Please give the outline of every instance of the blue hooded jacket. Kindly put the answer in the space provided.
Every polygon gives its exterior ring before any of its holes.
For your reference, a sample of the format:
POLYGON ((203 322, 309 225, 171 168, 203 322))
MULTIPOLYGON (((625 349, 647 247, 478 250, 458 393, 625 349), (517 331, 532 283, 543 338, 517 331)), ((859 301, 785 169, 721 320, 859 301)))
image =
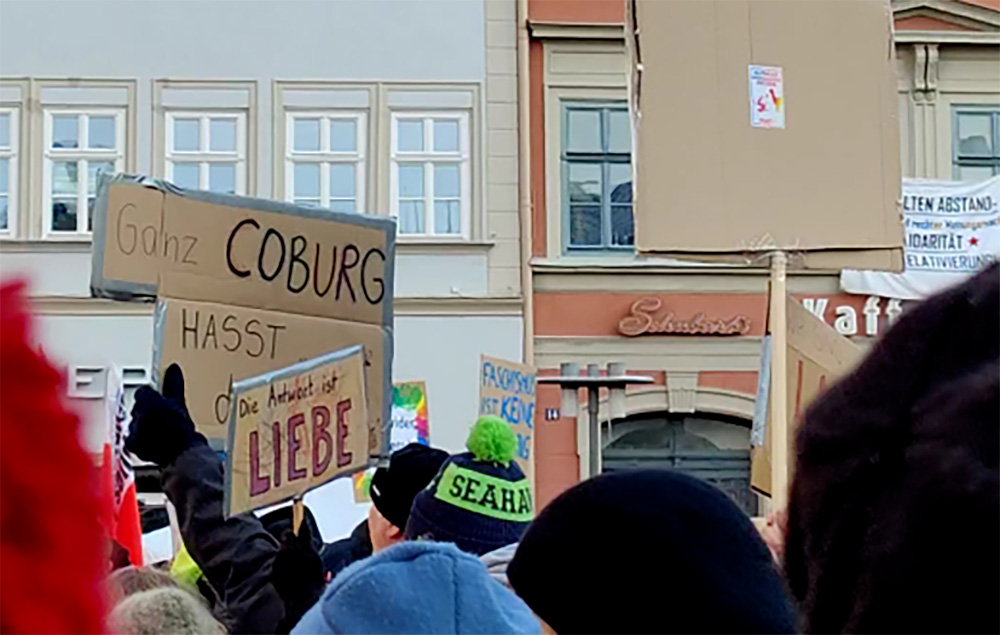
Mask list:
POLYGON ((366 559, 356 562, 338 574, 319 600, 291 631, 293 635, 317 635, 339 633, 393 634, 401 633, 464 634, 540 633, 540 624, 526 604, 512 592, 492 578, 480 560, 449 543, 423 542, 404 542, 366 559))

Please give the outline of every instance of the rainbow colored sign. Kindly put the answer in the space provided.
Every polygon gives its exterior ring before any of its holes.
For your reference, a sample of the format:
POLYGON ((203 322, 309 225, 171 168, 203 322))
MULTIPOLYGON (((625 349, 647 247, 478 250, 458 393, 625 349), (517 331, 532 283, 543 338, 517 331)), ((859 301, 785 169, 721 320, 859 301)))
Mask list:
POLYGON ((413 442, 429 446, 429 430, 426 385, 424 381, 393 383, 393 391, 391 413, 390 451, 393 452, 413 442))
MULTIPOLYGON (((390 441, 390 452, 394 452, 411 443, 429 444, 429 426, 426 385, 423 381, 393 383, 391 414, 390 441)), ((374 469, 354 475, 355 502, 366 502, 370 500, 368 490, 374 469)))

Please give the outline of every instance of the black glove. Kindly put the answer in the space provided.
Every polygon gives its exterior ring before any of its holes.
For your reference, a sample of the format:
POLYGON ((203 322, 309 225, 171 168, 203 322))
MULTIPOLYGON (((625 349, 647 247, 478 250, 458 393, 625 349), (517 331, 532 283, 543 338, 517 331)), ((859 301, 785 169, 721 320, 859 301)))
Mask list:
POLYGON ((125 443, 126 449, 142 460, 152 462, 161 467, 169 465, 186 449, 197 443, 207 443, 204 437, 196 431, 185 404, 183 374, 178 364, 171 364, 164 376, 162 394, 147 385, 136 390, 134 405, 131 414, 130 431, 125 443))
POLYGON ((285 603, 285 617, 278 627, 279 632, 289 632, 301 618, 319 599, 325 587, 325 579, 322 561, 313 543, 309 524, 304 521, 300 524, 298 536, 286 530, 282 536, 281 544, 273 562, 271 580, 274 587, 285 603))

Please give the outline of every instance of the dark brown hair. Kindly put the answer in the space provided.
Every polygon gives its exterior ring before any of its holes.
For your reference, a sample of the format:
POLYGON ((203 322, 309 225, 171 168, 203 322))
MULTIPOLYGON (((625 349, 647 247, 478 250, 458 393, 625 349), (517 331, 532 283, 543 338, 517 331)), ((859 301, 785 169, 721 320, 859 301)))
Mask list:
POLYGON ((790 497, 785 568, 791 591, 798 603, 804 632, 1000 632, 1000 468, 1000 268, 996 264, 969 281, 933 297, 904 314, 855 371, 836 384, 807 411, 797 441, 796 473, 790 497))

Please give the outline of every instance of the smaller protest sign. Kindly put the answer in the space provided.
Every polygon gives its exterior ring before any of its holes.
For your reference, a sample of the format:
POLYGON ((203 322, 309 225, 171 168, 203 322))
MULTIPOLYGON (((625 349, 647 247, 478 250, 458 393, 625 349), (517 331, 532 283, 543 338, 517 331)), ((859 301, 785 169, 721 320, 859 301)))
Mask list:
POLYGON ((426 386, 423 381, 394 383, 391 415, 390 452, 394 452, 411 443, 420 443, 424 445, 429 445, 429 428, 426 386))
POLYGON ((227 517, 301 496, 306 492, 338 477, 351 474, 369 466, 367 410, 364 376, 364 350, 362 346, 354 346, 233 384, 227 456, 225 511, 227 517))
POLYGON ((517 447, 516 460, 528 479, 534 482, 533 457, 533 440, 536 399, 536 379, 537 371, 535 367, 486 356, 480 358, 480 399, 479 414, 497 415, 511 425, 517 438, 517 447))
MULTIPOLYGON (((800 419, 810 403, 830 385, 854 366, 862 356, 862 349, 822 321, 791 296, 786 296, 787 333, 786 340, 786 384, 787 410, 790 424, 787 439, 789 456, 794 456, 794 442, 800 419)), ((770 351, 762 355, 753 425, 751 433, 751 488, 769 497, 772 493, 772 446, 770 428, 771 407, 770 376, 773 369, 770 351)), ((794 464, 789 462, 789 481, 794 464)), ((770 343, 770 335, 765 339, 770 343)))
MULTIPOLYGON (((393 387, 391 413, 389 452, 394 452, 412 443, 418 443, 429 446, 429 426, 426 385, 424 381, 394 382, 393 387)), ((354 475, 353 479, 355 502, 359 503, 370 502, 369 489, 374 468, 365 472, 354 475)))

